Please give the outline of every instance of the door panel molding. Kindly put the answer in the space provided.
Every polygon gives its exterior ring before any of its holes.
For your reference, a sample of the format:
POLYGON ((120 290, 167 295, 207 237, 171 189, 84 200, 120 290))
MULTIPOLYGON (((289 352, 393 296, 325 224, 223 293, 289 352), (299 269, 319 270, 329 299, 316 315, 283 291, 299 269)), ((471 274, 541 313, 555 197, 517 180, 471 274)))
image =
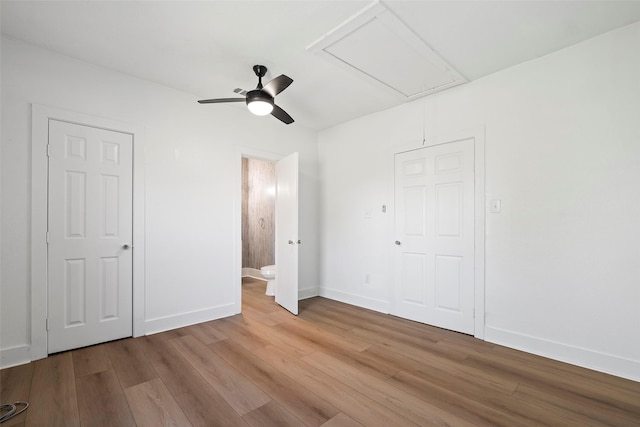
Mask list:
POLYGON ((47 331, 46 327, 47 315, 47 222, 48 190, 48 166, 47 149, 49 133, 49 120, 55 120, 131 134, 133 138, 133 244, 135 248, 133 259, 133 337, 145 334, 145 272, 144 268, 145 250, 144 232, 145 228, 144 195, 145 188, 144 175, 144 129, 140 126, 63 109, 36 104, 32 104, 32 133, 31 208, 31 334, 30 359, 35 360, 47 357, 47 331))

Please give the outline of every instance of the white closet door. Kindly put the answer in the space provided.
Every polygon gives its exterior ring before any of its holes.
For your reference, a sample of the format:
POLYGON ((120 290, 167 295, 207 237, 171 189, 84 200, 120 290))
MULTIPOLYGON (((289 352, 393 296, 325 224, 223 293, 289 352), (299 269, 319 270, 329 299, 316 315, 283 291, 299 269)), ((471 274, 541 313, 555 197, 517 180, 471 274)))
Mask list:
POLYGON ((469 334, 474 334, 474 145, 473 138, 397 154, 395 161, 395 204, 396 208, 395 229, 396 233, 395 274, 393 315, 469 334))
POLYGON ((99 343, 132 335, 132 159, 133 135, 53 120, 49 121, 48 281, 48 352, 52 353, 99 343))

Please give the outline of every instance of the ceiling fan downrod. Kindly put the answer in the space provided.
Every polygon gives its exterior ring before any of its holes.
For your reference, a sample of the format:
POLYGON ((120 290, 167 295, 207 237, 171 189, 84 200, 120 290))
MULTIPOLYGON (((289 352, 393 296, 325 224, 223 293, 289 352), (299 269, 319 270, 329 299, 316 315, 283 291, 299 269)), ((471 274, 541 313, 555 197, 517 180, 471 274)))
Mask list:
POLYGON ((262 65, 254 65, 253 68, 254 72, 258 78, 259 80, 257 87, 257 89, 262 89, 263 87, 261 79, 265 76, 267 71, 268 71, 267 67, 262 65))

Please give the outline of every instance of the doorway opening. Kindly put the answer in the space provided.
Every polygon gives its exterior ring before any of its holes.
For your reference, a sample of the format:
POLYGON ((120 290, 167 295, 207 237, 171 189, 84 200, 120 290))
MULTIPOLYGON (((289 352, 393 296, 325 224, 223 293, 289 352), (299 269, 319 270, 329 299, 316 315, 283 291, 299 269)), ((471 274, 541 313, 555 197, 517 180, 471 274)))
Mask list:
POLYGON ((236 287, 235 294, 235 313, 242 313, 242 276, 252 273, 262 274, 259 268, 275 265, 274 271, 275 281, 272 286, 274 290, 275 302, 294 314, 298 315, 298 301, 299 297, 298 282, 298 249, 301 242, 298 236, 298 172, 299 156, 297 152, 284 156, 245 148, 239 151, 236 174, 237 197, 235 201, 235 216, 234 231, 237 238, 234 248, 234 270, 236 287), (266 230, 268 224, 265 216, 258 215, 253 217, 253 225, 249 214, 247 221, 243 221, 242 212, 242 201, 243 197, 242 184, 242 162, 246 157, 249 162, 254 159, 265 160, 273 164, 275 173, 274 189, 267 191, 274 200, 273 229, 274 243, 273 264, 260 265, 266 261, 258 261, 253 267, 244 267, 243 244, 243 223, 259 227, 263 224, 266 230), (250 268, 254 270, 244 270, 250 268), (259 219, 263 218, 264 222, 259 219))
POLYGON ((275 217, 276 185, 275 162, 256 158, 242 157, 242 193, 241 212, 242 268, 242 278, 248 277, 264 281, 266 290, 267 280, 261 275, 261 268, 275 265, 275 217))

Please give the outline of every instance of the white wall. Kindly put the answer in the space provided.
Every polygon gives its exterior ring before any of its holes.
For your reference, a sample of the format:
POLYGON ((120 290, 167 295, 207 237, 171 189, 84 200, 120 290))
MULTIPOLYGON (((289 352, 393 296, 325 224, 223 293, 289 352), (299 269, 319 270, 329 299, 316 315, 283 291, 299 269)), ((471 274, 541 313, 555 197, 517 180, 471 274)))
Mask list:
POLYGON ((301 164, 301 207, 300 235, 306 244, 300 254, 302 281, 306 293, 313 293, 317 287, 317 156, 316 133, 294 124, 287 127, 272 117, 254 117, 240 106, 200 105, 195 102, 198 97, 95 66, 9 39, 2 38, 2 185, 1 190, 2 222, 0 344, 3 366, 23 362, 28 353, 30 342, 30 274, 31 127, 30 104, 35 103, 134 124, 144 128, 145 136, 146 287, 145 316, 147 331, 157 329, 160 325, 176 327, 203 313, 215 313, 217 308, 233 306, 238 284, 233 283, 234 275, 241 276, 233 269, 234 243, 239 248, 240 152, 240 147, 247 147, 255 151, 285 155, 298 150, 301 164))
POLYGON ((502 199, 502 213, 486 213, 486 317, 485 336, 487 340, 640 381, 640 125, 640 24, 634 24, 556 53, 400 107, 371 115, 319 133, 322 220, 321 273, 321 294, 383 311, 388 310, 393 270, 393 212, 382 214, 379 207, 393 204, 393 147, 421 143, 424 116, 427 139, 478 126, 485 126, 487 199, 502 199), (371 272, 371 284, 364 285, 364 273, 371 272), (372 219, 363 218, 368 209, 374 214, 372 219))
POLYGON ((181 315, 233 303, 234 200, 241 196, 233 183, 239 146, 280 154, 301 152, 301 288, 313 293, 319 273, 324 295, 381 310, 388 308, 392 279, 393 209, 383 214, 379 208, 393 205, 393 148, 420 142, 425 117, 427 138, 482 125, 486 129, 486 199, 501 198, 503 213, 486 215, 486 339, 630 378, 640 380, 640 259, 640 188, 640 83, 640 24, 635 24, 557 53, 456 88, 321 132, 319 185, 314 133, 293 125, 288 127, 271 118, 257 118, 234 106, 200 106, 193 96, 2 38, 2 82, 0 338, 1 366, 18 363, 28 354, 30 323, 30 102, 137 124, 145 128, 146 188, 146 320, 151 324, 164 317, 178 325, 181 315), (316 252, 317 221, 321 220, 322 251, 316 252), (364 285, 364 273, 371 273, 371 284, 364 285), (316 195, 320 187, 320 218, 316 195), (364 211, 371 211, 372 219, 364 219, 364 211))

